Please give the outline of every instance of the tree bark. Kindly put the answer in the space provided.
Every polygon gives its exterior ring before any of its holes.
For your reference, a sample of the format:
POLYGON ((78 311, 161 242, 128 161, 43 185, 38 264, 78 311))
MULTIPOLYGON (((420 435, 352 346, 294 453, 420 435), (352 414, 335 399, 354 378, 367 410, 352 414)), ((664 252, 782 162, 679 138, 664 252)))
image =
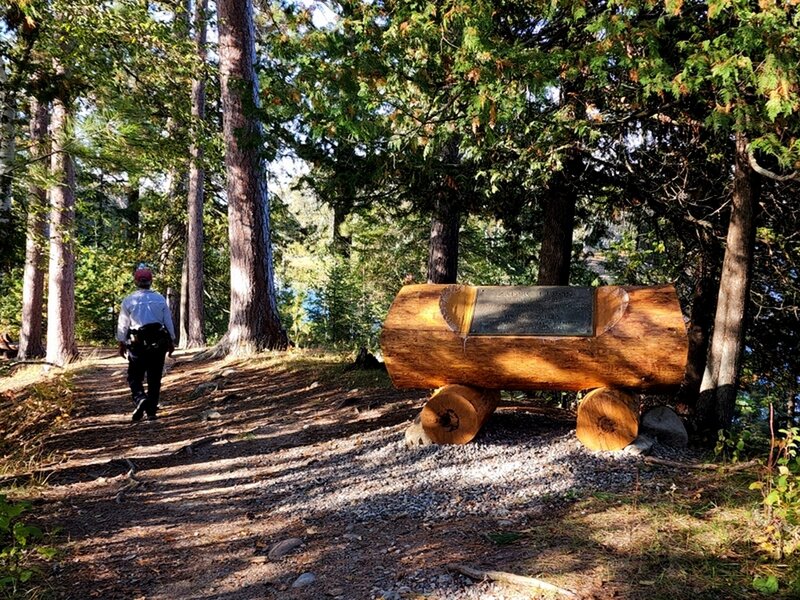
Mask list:
POLYGON ((13 91, 7 88, 8 75, 4 59, 0 57, 0 229, 6 230, 10 222, 12 198, 12 180, 11 173, 16 153, 14 117, 15 109, 15 97, 13 91))
MULTIPOLYGON (((173 322, 176 326, 176 345, 181 338, 178 335, 180 314, 181 290, 175 288, 174 281, 176 259, 175 252, 177 246, 185 246, 186 228, 171 221, 167 221, 162 230, 161 246, 159 260, 159 270, 163 284, 163 294, 167 302, 173 322)), ((170 184, 168 188, 169 199, 177 199, 184 195, 181 190, 185 191, 184 187, 180 186, 176 188, 174 181, 181 181, 179 176, 174 170, 170 175, 170 184)), ((182 267, 181 276, 183 276, 183 267, 185 261, 182 257, 181 261, 182 267)), ((182 278, 177 285, 183 285, 182 278)))
POLYGON ((220 354, 240 354, 266 349, 285 349, 289 343, 280 321, 274 284, 269 209, 264 159, 261 155, 263 133, 261 123, 253 114, 259 104, 258 87, 254 69, 256 61, 252 1, 220 0, 218 4, 219 26, 219 54, 226 164, 231 266, 231 298, 228 330, 215 351, 220 354))
POLYGON ((5 268, 13 265, 15 237, 12 233, 14 226, 12 219, 12 171, 16 153, 14 116, 16 100, 13 92, 7 85, 8 75, 4 58, 0 55, 0 230, 3 234, 0 238, 0 262, 5 268))
POLYGON ((578 598, 577 594, 569 590, 554 585, 540 579, 518 575, 511 573, 490 570, 486 571, 472 568, 465 565, 453 564, 447 564, 446 568, 460 573, 475 580, 480 581, 490 580, 508 584, 522 588, 532 588, 538 590, 543 590, 551 594, 562 595, 571 598, 578 598))
POLYGON ((182 263, 181 285, 180 296, 180 307, 179 328, 178 339, 180 348, 185 348, 185 341, 188 337, 189 323, 189 299, 188 288, 189 284, 188 263, 188 256, 184 255, 182 263))
MULTIPOLYGON (((47 191, 37 184, 35 177, 31 177, 28 192, 28 209, 26 239, 26 249, 23 284, 21 324, 19 340, 18 356, 21 360, 42 357, 45 353, 43 343, 43 302, 45 265, 44 260, 45 255, 44 250, 47 228, 46 210, 47 206, 47 191)), ((30 105, 31 118, 30 125, 30 158, 32 169, 44 168, 41 162, 47 153, 46 139, 49 120, 49 114, 46 106, 33 99, 30 105)))
POLYGON ((709 333, 712 329, 714 318, 714 305, 716 298, 715 294, 717 283, 717 269, 711 267, 712 258, 709 250, 703 249, 699 258, 699 267, 693 294, 690 321, 687 328, 689 347, 685 377, 678 396, 679 407, 682 411, 696 412, 698 398, 708 355, 709 339, 709 333))
MULTIPOLYGON (((177 262, 175 248, 179 246, 184 248, 180 255, 180 289, 167 285, 164 295, 167 300, 176 329, 176 343, 182 348, 187 336, 187 329, 184 325, 184 321, 188 322, 189 312, 187 307, 188 297, 186 292, 187 280, 186 250, 187 244, 187 223, 178 224, 168 219, 163 228, 160 261, 160 271, 168 282, 172 280, 177 262)), ((169 172, 167 180, 167 193, 169 201, 181 206, 188 193, 188 178, 185 170, 177 166, 173 166, 169 172)), ((167 130, 171 137, 178 134, 179 125, 174 119, 170 118, 167 124, 167 130)))
MULTIPOLYGON (((192 142, 190 148, 190 161, 187 210, 188 218, 187 245, 188 278, 187 292, 188 316, 187 331, 182 346, 188 348, 205 346, 204 327, 204 307, 203 290, 204 286, 203 265, 203 243, 204 239, 203 220, 204 188, 205 171, 203 165, 203 148, 200 140, 202 127, 205 116, 205 80, 202 76, 192 82, 192 142)), ((206 19, 208 0, 195 0, 193 18, 195 34, 195 46, 200 64, 205 65, 207 57, 206 42, 206 19)))
MULTIPOLYGON (((180 323, 181 313, 181 292, 173 286, 167 286, 164 294, 169 310, 174 325, 180 323)), ((175 342, 176 346, 179 344, 180 338, 177 336, 175 342)), ((176 328, 176 335, 179 336, 179 328, 176 328)))
POLYGON ((796 426, 795 417, 796 408, 797 404, 796 399, 800 390, 800 385, 797 384, 800 382, 800 368, 795 364, 794 369, 790 372, 791 376, 789 380, 791 382, 788 387, 786 407, 787 415, 786 428, 788 429, 796 426))
POLYGON ((698 416, 702 430, 712 433, 719 429, 728 428, 732 423, 738 386, 738 380, 745 338, 745 320, 750 287, 754 248, 756 212, 759 192, 759 180, 749 164, 747 138, 742 134, 737 134, 735 140, 734 174, 731 212, 716 308, 714 327, 708 359, 701 386, 698 407, 698 416))
POLYGON ((433 195, 434 201, 429 248, 429 257, 427 279, 428 283, 453 283, 457 282, 460 225, 464 192, 458 176, 462 166, 457 138, 451 138, 443 147, 441 153, 441 162, 442 170, 434 184, 433 195))
POLYGON ((46 358, 48 362, 62 366, 77 359, 78 353, 75 337, 75 262, 74 258, 75 182, 74 166, 67 145, 67 127, 69 116, 68 102, 62 98, 56 98, 53 103, 51 124, 52 142, 51 173, 57 183, 50 191, 50 254, 49 261, 47 343, 46 358))
POLYGON ((427 278, 428 283, 453 283, 457 282, 460 220, 460 208, 457 200, 451 195, 443 193, 436 199, 432 221, 429 248, 429 258, 427 278))
POLYGON ((544 203, 542 238, 537 285, 566 286, 569 282, 575 212, 577 197, 574 181, 580 176, 581 160, 573 156, 566 161, 563 170, 555 175, 550 187, 550 194, 544 203))
POLYGON ((342 227, 350 211, 344 206, 337 202, 333 207, 333 229, 332 236, 333 250, 335 254, 345 260, 349 258, 351 254, 351 237, 343 235, 342 227))
POLYGON ((141 206, 140 183, 138 179, 134 179, 129 184, 130 186, 125 195, 124 209, 128 218, 129 226, 126 232, 126 238, 132 244, 138 246, 141 240, 141 225, 140 220, 141 206))

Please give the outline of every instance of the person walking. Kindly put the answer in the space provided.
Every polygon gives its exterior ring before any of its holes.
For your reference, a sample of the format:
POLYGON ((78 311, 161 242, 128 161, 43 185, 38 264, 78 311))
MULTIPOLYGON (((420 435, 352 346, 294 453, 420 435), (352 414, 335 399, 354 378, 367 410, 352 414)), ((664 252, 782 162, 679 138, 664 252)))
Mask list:
POLYGON ((118 320, 116 337, 119 343, 119 355, 128 359, 127 381, 129 385, 135 407, 132 416, 132 421, 139 422, 146 413, 149 419, 156 419, 165 358, 168 353, 170 357, 174 350, 175 333, 170 311, 165 299, 162 295, 151 289, 153 275, 151 269, 141 263, 134 273, 134 280, 137 290, 126 297, 122 302, 118 320), (144 387, 145 376, 147 383, 147 392, 144 387))

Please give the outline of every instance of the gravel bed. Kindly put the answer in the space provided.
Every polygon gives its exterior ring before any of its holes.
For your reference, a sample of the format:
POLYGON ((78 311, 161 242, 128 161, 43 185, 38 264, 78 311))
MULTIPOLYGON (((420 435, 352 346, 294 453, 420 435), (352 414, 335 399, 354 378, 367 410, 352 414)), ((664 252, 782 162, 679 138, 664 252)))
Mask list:
MULTIPOLYGON (((406 447, 403 436, 405 426, 378 430, 323 446, 310 462, 304 448, 285 450, 275 459, 286 467, 282 475, 270 481, 270 492, 287 499, 272 506, 275 511, 296 511, 296 495, 304 496, 304 508, 308 513, 329 516, 335 511, 343 520, 359 523, 408 516, 429 523, 471 515, 491 516, 505 520, 517 512, 525 512, 535 506, 563 499, 575 499, 596 489, 610 492, 632 490, 638 476, 641 482, 651 477, 651 473, 639 471, 640 457, 622 452, 595 453, 587 450, 576 439, 572 427, 557 425, 542 430, 540 416, 524 414, 501 415, 471 443, 463 445, 406 447), (293 460, 306 468, 291 468, 293 460)), ((652 454, 675 460, 690 459, 692 454, 656 444, 652 454)))
MULTIPOLYGON (((310 459, 307 448, 290 448, 264 460, 284 467, 269 481, 270 512, 296 515, 299 497, 308 523, 337 521, 349 530, 380 529, 381 524, 408 517, 426 526, 467 517, 493 518, 499 527, 523 527, 528 516, 595 492, 625 492, 655 477, 651 471, 639 469, 641 457, 622 452, 591 453, 575 439, 574 427, 529 413, 496 413, 477 438, 467 445, 405 447, 404 437, 405 425, 375 430, 357 436, 314 446, 314 455, 310 459)), ((459 575, 424 569, 400 583, 386 576, 386 588, 374 587, 371 597, 392 600, 422 593, 429 600, 466 600, 531 598, 504 586, 487 582, 472 584, 459 575)), ((673 460, 694 460, 691 451, 673 449, 655 443, 651 454, 673 460)))

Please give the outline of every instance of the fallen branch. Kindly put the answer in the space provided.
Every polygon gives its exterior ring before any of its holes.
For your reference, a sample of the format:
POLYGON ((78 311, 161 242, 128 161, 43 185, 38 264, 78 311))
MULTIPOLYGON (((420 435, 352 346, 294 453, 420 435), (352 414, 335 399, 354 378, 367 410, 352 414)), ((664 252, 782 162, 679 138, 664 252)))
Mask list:
POLYGON ((221 440, 225 438, 228 434, 224 433, 198 439, 178 449, 171 453, 171 456, 176 456, 182 454, 186 454, 191 456, 194 451, 203 446, 208 445, 221 440))
POLYGON ((199 448, 220 441, 227 441, 238 436, 255 432, 258 429, 242 430, 230 430, 226 429, 216 434, 197 439, 186 445, 170 453, 169 456, 177 456, 183 454, 190 456, 199 448))
POLYGON ((9 363, 9 368, 12 369, 22 365, 29 365, 33 364, 59 368, 63 369, 65 367, 42 359, 23 359, 21 360, 11 359, 9 363))
POLYGON ((760 464, 758 460, 753 460, 741 463, 737 463, 730 465, 724 465, 712 463, 687 463, 648 456, 643 459, 645 463, 672 467, 677 468, 684 468, 700 470, 721 470, 730 472, 744 470, 756 466, 760 464))
POLYGON ((137 470, 135 464, 127 458, 122 460, 128 465, 129 469, 127 476, 130 481, 122 487, 116 496, 115 501, 117 504, 124 502, 124 496, 127 492, 137 488, 143 484, 144 482, 136 476, 136 472, 137 470))
POLYGON ((548 591, 572 598, 578 598, 574 592, 554 585, 539 579, 514 574, 500 571, 486 571, 476 569, 462 565, 454 564, 448 564, 446 567, 450 570, 458 572, 474 580, 483 580, 487 579, 498 582, 511 584, 524 587, 548 591))

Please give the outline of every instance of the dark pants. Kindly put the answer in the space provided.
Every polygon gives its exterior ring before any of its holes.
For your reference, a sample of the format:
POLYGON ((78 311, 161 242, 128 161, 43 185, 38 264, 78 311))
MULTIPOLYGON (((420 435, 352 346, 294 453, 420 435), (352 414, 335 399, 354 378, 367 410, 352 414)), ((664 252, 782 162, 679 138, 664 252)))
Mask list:
POLYGON ((134 405, 138 405, 139 399, 146 398, 144 409, 148 415, 154 415, 157 410, 166 351, 161 349, 144 349, 131 345, 128 349, 128 374, 127 378, 132 394, 134 405), (143 390, 145 377, 147 382, 147 391, 143 390))

